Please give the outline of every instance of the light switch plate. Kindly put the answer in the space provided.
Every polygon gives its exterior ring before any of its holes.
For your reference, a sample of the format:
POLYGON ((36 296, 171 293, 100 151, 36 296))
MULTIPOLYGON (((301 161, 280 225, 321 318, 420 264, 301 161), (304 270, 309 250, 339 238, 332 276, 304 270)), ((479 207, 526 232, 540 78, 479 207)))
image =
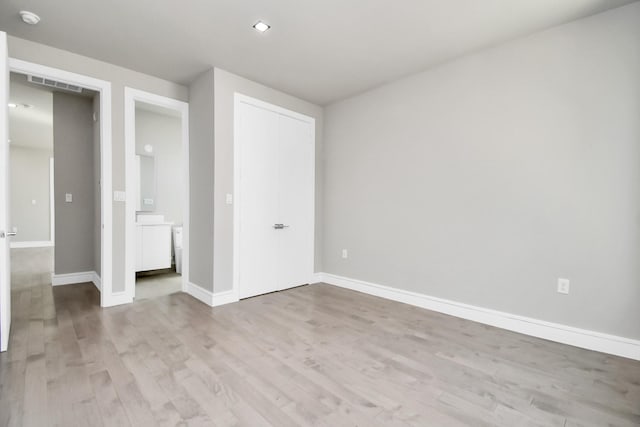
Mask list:
POLYGON ((226 204, 228 205, 232 205, 233 203, 233 195, 229 193, 227 193, 226 196, 226 204))
POLYGON ((121 202, 125 202, 126 200, 126 193, 123 191, 114 191, 114 201, 121 202))
POLYGON ((73 197, 71 193, 66 193, 65 196, 65 202, 70 203, 73 201, 73 197))
POLYGON ((563 294, 569 294, 570 288, 570 279, 560 278, 558 280, 557 288, 557 292, 563 294))

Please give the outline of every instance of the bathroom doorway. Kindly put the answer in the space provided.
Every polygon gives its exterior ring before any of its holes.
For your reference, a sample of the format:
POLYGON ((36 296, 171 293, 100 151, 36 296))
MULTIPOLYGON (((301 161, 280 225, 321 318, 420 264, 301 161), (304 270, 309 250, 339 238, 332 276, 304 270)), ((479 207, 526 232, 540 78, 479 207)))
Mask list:
POLYGON ((126 271, 127 277, 126 290, 131 297, 139 300, 159 297, 182 291, 188 282, 188 220, 189 216, 188 145, 188 103, 132 89, 125 88, 126 185, 126 271))

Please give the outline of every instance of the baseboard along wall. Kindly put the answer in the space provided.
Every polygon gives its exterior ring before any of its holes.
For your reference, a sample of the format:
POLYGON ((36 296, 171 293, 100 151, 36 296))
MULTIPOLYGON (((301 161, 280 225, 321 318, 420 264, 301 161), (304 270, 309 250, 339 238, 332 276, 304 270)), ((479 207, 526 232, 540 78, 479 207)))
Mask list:
POLYGON ((415 306, 469 320, 532 336, 578 347, 632 359, 640 360, 640 341, 618 336, 573 327, 471 305, 363 281, 326 273, 317 273, 315 277, 316 281, 415 306))
POLYGON ((52 274, 51 282, 53 286, 59 286, 75 284, 82 283, 93 283, 100 292, 101 290, 101 278, 96 271, 88 271, 86 272, 82 272, 62 274, 52 274))

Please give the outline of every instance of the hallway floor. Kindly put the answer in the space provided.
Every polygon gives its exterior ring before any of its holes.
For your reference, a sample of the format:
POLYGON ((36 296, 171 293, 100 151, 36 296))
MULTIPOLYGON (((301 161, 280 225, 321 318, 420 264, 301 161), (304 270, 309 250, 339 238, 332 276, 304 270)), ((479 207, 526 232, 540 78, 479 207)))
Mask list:
POLYGON ((182 276, 174 272, 169 272, 169 273, 146 275, 137 277, 136 282, 135 299, 140 300, 149 299, 172 294, 177 292, 181 292, 182 288, 182 276))

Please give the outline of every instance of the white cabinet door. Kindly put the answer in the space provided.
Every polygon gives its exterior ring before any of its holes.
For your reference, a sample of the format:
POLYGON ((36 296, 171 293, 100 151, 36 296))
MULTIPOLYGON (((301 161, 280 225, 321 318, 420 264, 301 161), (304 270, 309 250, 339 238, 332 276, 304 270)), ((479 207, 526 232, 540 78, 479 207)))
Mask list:
POLYGON ((293 117, 269 106, 240 102, 238 108, 236 144, 238 188, 237 198, 239 227, 237 240, 239 296, 245 298, 309 283, 313 273, 314 201, 314 122, 293 117), (276 229, 276 223, 283 226, 276 229))
POLYGON ((141 236, 138 254, 140 257, 140 267, 135 271, 145 271, 171 268, 171 225, 143 225, 137 227, 140 231, 141 236))

